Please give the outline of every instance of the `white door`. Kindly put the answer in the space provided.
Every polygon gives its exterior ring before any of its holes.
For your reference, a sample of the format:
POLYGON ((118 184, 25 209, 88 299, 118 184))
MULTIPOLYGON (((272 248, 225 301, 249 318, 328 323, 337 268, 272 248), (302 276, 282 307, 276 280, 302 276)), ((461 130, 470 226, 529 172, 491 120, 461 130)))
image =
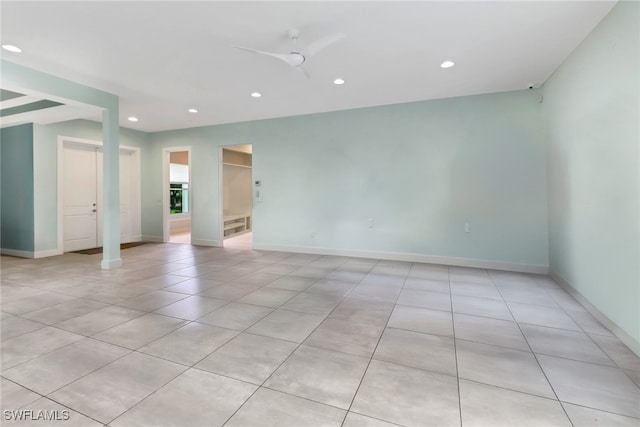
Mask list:
MULTIPOLYGON (((129 151, 121 150, 120 155, 120 162, 119 166, 120 170, 120 220, 121 234, 120 239, 121 243, 127 243, 133 241, 132 224, 132 180, 133 152, 129 151)), ((101 147, 97 153, 97 192, 98 200, 102 201, 103 169, 103 155, 101 147)), ((97 214, 97 230, 102 230, 103 218, 103 210, 99 208, 97 214)), ((102 233, 98 232, 97 241, 98 246, 102 246, 102 233)))
POLYGON ((64 252, 74 251, 97 247, 97 168, 96 147, 77 145, 65 146, 63 153, 64 168, 63 173, 63 223, 64 237, 63 246, 64 252))
MULTIPOLYGON (((102 246, 102 233, 103 211, 102 206, 103 164, 102 151, 101 147, 79 144, 65 144, 63 152, 63 248, 64 252, 83 250, 102 246)), ((126 243, 134 240, 132 227, 133 221, 133 174, 132 169, 134 165, 133 152, 122 150, 120 154, 120 208, 121 242, 126 243)))

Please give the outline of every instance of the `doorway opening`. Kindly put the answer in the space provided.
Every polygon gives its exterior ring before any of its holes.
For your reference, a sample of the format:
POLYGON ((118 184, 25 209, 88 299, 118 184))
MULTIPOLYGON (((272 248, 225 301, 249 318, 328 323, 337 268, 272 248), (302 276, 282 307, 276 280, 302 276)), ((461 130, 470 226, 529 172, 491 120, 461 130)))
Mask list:
POLYGON ((252 144, 227 146, 221 148, 221 179, 222 211, 220 229, 221 227, 222 245, 227 248, 248 249, 253 248, 253 213, 252 180, 252 144))
POLYGON ((169 162, 167 197, 168 205, 165 210, 168 210, 168 241, 172 243, 180 243, 191 244, 191 226, 192 222, 190 197, 191 193, 190 184, 190 150, 183 150, 181 151, 170 151, 167 153, 169 162))

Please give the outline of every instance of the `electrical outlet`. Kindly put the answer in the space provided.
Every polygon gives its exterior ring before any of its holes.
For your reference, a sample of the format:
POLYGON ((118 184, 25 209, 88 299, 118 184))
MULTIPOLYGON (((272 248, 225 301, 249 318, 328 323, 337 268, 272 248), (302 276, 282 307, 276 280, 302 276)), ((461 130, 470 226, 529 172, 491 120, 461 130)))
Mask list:
POLYGON ((466 222, 464 226, 464 229, 465 233, 470 233, 470 223, 466 222))
POLYGON ((367 222, 368 224, 368 228, 374 228, 374 220, 373 218, 369 218, 367 222))

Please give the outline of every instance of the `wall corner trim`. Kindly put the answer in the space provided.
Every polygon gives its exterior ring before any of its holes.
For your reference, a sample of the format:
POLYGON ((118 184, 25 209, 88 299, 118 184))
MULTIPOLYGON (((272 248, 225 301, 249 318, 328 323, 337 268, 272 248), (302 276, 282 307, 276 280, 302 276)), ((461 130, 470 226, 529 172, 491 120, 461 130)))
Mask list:
POLYGON ((555 281, 581 304, 591 314, 625 344, 633 352, 640 357, 640 343, 611 320, 604 314, 569 283, 561 277, 551 270, 549 274, 554 281, 555 281))
POLYGON ((446 265, 451 266, 479 268, 537 274, 548 274, 550 268, 546 265, 530 265, 478 259, 439 256, 407 253, 387 252, 343 249, 322 248, 280 245, 266 244, 258 244, 254 243, 254 249, 272 251, 293 252, 311 254, 343 256, 361 258, 370 258, 388 260, 446 265))

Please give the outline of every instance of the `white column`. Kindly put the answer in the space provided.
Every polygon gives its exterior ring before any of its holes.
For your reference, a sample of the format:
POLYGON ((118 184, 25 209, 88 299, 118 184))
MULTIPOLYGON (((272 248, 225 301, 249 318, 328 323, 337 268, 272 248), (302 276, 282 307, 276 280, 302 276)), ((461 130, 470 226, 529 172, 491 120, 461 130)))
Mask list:
POLYGON ((120 255, 120 215, 119 174, 119 109, 117 105, 103 111, 103 200, 103 258, 101 264, 102 269, 114 269, 122 266, 122 261, 120 255))

